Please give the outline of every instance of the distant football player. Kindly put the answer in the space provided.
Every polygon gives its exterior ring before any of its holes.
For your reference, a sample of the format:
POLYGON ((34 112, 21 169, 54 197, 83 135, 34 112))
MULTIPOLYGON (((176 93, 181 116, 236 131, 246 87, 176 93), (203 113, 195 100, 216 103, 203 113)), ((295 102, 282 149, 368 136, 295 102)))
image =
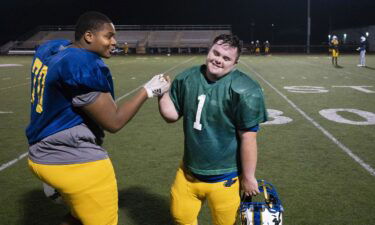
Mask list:
POLYGON ((265 55, 268 55, 270 51, 270 44, 268 40, 267 39, 264 43, 264 51, 265 55))
POLYGON ((339 47, 339 43, 338 39, 336 35, 334 35, 333 34, 332 39, 330 42, 330 47, 332 56, 331 60, 332 58, 332 65, 338 66, 339 47))
POLYGON ((236 221, 236 217, 240 201, 240 186, 246 196, 259 194, 257 181, 255 175, 257 163, 257 133, 259 129, 259 124, 267 121, 267 116, 262 89, 258 83, 243 72, 235 68, 238 62, 242 47, 238 38, 232 35, 222 34, 215 38, 206 58, 205 64, 192 67, 177 75, 172 84, 170 92, 163 95, 159 100, 159 109, 162 116, 167 122, 176 122, 183 116, 184 142, 184 155, 171 189, 171 213, 176 223, 180 225, 196 225, 199 212, 204 201, 207 200, 212 216, 212 225, 233 225, 236 221))
POLYGON ((361 67, 365 67, 366 65, 366 61, 365 57, 366 51, 366 38, 363 36, 361 36, 360 39, 360 47, 356 48, 358 49, 356 50, 360 52, 360 57, 359 64, 356 66, 361 67))
POLYGON ((250 46, 250 50, 249 48, 250 54, 254 54, 255 50, 255 45, 254 41, 251 41, 250 46))
POLYGON ((124 42, 123 49, 125 55, 127 55, 129 50, 129 47, 127 42, 124 42))
POLYGON ((129 100, 118 107, 114 100, 114 87, 110 70, 101 58, 110 58, 116 44, 115 34, 116 30, 111 20, 106 16, 97 12, 88 12, 79 17, 75 30, 75 41, 62 40, 50 41, 40 46, 36 52, 32 63, 31 74, 31 111, 30 122, 26 130, 29 146, 29 166, 33 172, 39 179, 53 188, 62 195, 63 200, 70 209, 69 213, 61 224, 114 225, 118 224, 118 197, 117 184, 113 167, 107 152, 102 146, 104 135, 103 129, 112 133, 119 131, 125 124, 129 122, 148 98, 161 94, 169 88, 170 82, 160 75, 155 76, 129 100))
POLYGON ((261 46, 259 40, 256 40, 255 45, 255 55, 259 55, 260 53, 260 52, 261 48, 260 50, 261 46))

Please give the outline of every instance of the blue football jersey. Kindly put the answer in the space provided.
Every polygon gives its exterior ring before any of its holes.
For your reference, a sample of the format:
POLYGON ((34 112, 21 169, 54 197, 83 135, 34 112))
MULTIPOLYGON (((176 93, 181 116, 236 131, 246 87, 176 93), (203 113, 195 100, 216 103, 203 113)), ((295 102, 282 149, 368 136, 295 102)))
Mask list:
POLYGON ((72 100, 75 96, 95 91, 104 92, 110 92, 114 98, 113 82, 111 74, 109 69, 98 55, 85 49, 69 47, 72 42, 65 40, 54 40, 41 45, 36 52, 33 61, 31 71, 31 103, 30 122, 26 130, 26 134, 28 139, 29 145, 35 143, 50 135, 82 123, 83 118, 79 111, 72 104, 72 100))

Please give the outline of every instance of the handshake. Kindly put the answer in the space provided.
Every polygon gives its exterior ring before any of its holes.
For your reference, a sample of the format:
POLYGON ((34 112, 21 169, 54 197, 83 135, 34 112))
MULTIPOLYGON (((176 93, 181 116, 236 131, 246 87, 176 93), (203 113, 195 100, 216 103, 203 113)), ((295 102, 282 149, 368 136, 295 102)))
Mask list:
POLYGON ((164 74, 159 74, 157 75, 156 75, 143 86, 145 89, 149 98, 162 96, 164 93, 168 91, 171 84, 170 79, 168 76, 164 77, 164 74))

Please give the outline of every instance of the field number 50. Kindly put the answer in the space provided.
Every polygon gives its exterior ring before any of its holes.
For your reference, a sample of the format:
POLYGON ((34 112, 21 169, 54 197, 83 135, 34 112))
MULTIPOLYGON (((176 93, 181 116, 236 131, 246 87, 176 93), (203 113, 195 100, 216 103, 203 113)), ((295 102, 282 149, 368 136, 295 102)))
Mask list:
MULTIPOLYGON (((355 109, 350 109, 341 108, 337 109, 324 109, 319 111, 319 114, 325 118, 332 121, 339 123, 349 124, 354 125, 375 125, 375 114, 371 112, 355 109), (358 117, 363 119, 357 120, 355 121, 348 118, 345 118, 343 114, 354 114, 358 117)), ((278 110, 273 109, 269 109, 267 110, 269 117, 269 121, 266 122, 265 125, 285 124, 289 123, 293 120, 289 117, 283 116, 283 112, 278 110)))

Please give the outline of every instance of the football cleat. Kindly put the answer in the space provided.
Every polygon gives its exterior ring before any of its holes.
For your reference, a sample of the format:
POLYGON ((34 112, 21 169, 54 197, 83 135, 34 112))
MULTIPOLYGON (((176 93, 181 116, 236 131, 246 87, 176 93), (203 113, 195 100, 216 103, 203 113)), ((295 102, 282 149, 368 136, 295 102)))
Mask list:
POLYGON ((43 182, 43 189, 45 196, 54 202, 54 203, 59 204, 64 204, 64 202, 60 193, 54 188, 47 184, 43 182))
POLYGON ((241 200, 240 211, 241 225, 282 225, 282 214, 284 210, 281 203, 276 190, 272 184, 267 182, 263 180, 258 180, 259 191, 264 194, 264 201, 257 202, 252 200, 251 196, 248 197, 242 196, 241 200))

